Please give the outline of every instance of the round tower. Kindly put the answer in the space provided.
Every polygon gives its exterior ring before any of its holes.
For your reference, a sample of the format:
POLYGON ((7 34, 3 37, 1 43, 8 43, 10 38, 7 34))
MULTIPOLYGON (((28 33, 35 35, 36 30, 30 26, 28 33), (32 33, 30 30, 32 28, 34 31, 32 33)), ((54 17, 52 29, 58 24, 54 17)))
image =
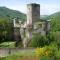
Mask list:
POLYGON ((40 4, 32 3, 34 4, 27 4, 27 24, 31 24, 32 25, 36 22, 40 20, 40 4))

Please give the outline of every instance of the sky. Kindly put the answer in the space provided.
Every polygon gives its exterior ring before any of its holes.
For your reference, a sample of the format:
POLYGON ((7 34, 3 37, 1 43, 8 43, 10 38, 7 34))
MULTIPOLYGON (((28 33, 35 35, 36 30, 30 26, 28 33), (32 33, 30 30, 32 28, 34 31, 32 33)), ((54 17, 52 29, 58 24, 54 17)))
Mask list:
POLYGON ((0 6, 4 6, 11 9, 16 10, 17 10, 23 13, 27 13, 27 4, 34 3, 40 4, 40 11, 41 15, 49 15, 54 13, 60 11, 60 0, 0 0, 0 6))

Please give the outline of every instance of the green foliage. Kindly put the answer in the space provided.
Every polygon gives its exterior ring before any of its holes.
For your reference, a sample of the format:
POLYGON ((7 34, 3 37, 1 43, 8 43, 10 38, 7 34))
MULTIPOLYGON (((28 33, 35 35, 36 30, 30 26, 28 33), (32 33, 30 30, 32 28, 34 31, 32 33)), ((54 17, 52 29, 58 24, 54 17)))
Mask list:
POLYGON ((48 38, 50 42, 52 42, 56 40, 56 34, 55 36, 54 32, 50 32, 47 36, 47 38, 48 38))
POLYGON ((0 48, 15 48, 15 42, 4 42, 0 44, 0 48))
POLYGON ((59 60, 60 58, 60 50, 59 50, 55 52, 55 56, 56 60, 59 60))
POLYGON ((52 42, 48 47, 49 48, 52 50, 52 55, 50 56, 54 58, 54 60, 60 60, 60 49, 58 49, 58 46, 56 42, 52 42))
POLYGON ((60 31, 60 11, 58 12, 57 12, 48 16, 43 16, 45 17, 41 19, 45 20, 51 20, 50 24, 51 22, 51 31, 60 31))
POLYGON ((53 42, 51 43, 56 42, 57 45, 60 46, 60 31, 55 31, 57 32, 50 32, 50 34, 46 37, 49 39, 50 43, 53 42))
POLYGON ((51 28, 52 26, 51 30, 54 31, 60 31, 60 21, 58 18, 54 20, 53 18, 51 21, 51 28))
POLYGON ((13 24, 12 19, 17 17, 19 20, 24 21, 26 20, 26 15, 18 11, 9 9, 5 7, 0 7, 0 43, 5 41, 9 41, 13 40, 13 24))
POLYGON ((54 41, 54 43, 52 43, 48 46, 43 47, 41 48, 37 48, 36 51, 36 56, 37 54, 40 58, 40 60, 59 60, 60 58, 60 50, 59 50, 57 45, 54 41))
POLYGON ((55 12, 57 13, 52 14, 47 17, 46 16, 46 20, 50 19, 51 21, 51 31, 60 31, 60 12, 55 12))
POLYGON ((13 26, 11 22, 8 18, 0 18, 0 43, 4 41, 12 40, 11 39, 11 38, 13 30, 13 26))
POLYGON ((30 46, 35 47, 42 47, 49 44, 46 42, 48 42, 48 38, 47 40, 46 36, 42 36, 41 34, 37 33, 38 34, 34 34, 32 39, 30 43, 30 46))
POLYGON ((23 21, 26 20, 26 15, 18 11, 9 9, 9 8, 4 7, 0 7, 0 17, 4 18, 2 17, 6 18, 10 18, 8 19, 18 17, 19 19, 23 21))

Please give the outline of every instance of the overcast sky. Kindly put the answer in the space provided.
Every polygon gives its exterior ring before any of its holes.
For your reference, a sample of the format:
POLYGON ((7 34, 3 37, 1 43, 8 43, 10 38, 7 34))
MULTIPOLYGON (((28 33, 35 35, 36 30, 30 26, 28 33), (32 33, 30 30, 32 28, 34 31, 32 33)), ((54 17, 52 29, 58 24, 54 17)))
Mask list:
POLYGON ((27 12, 26 7, 27 4, 32 3, 36 3, 40 4, 41 7, 40 8, 41 12, 40 10, 42 16, 43 15, 47 15, 48 14, 49 15, 54 13, 58 11, 60 11, 60 0, 0 0, 0 6, 5 6, 11 9, 18 10, 24 13, 26 13, 27 12))

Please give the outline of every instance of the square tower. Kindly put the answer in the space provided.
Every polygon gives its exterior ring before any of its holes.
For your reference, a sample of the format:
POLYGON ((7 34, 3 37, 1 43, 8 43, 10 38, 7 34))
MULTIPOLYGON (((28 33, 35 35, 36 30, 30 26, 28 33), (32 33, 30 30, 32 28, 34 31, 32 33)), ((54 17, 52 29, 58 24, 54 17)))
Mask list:
POLYGON ((27 4, 27 24, 32 24, 32 25, 36 22, 40 20, 40 4, 32 3, 34 4, 27 4))

